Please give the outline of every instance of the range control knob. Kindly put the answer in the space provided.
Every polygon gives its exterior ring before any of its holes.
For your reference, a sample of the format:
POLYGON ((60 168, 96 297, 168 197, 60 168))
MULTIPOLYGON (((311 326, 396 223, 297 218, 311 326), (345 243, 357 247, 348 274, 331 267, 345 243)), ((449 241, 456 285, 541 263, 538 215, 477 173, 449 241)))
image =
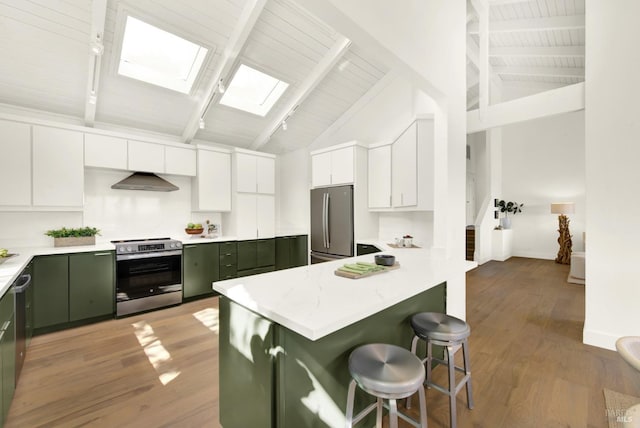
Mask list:
POLYGON ((127 247, 126 250, 127 252, 131 252, 132 251, 132 247, 127 247))
POLYGON ((175 248, 176 246, 176 244, 175 243, 171 243, 170 246, 170 248, 175 248))

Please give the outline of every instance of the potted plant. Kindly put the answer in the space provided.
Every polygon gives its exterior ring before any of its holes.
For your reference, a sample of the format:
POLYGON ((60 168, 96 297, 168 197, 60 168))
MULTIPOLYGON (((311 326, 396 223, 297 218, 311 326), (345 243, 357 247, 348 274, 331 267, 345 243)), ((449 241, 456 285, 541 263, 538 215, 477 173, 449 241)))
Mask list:
POLYGON ((80 246, 81 245, 95 245, 95 236, 100 234, 98 229, 93 227, 73 228, 67 228, 63 227, 59 229, 48 230, 45 234, 54 238, 54 247, 80 246))
POLYGON ((516 202, 511 201, 499 200, 496 205, 500 212, 505 214, 500 220, 500 224, 503 229, 511 229, 511 220, 508 216, 510 212, 514 215, 522 211, 523 204, 519 204, 516 202))

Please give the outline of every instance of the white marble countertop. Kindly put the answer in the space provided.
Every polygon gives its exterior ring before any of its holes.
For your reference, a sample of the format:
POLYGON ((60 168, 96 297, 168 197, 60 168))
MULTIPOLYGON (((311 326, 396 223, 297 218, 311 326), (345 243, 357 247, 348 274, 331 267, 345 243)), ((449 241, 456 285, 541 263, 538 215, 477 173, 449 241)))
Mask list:
POLYGON ((371 244, 378 246, 387 254, 394 254, 401 268, 359 279, 352 279, 336 276, 333 272, 345 263, 360 261, 374 262, 374 254, 367 255, 212 283, 212 288, 235 302, 311 340, 319 339, 446 281, 451 272, 467 271, 476 266, 476 262, 452 262, 439 257, 430 255, 431 251, 424 249, 390 249, 387 245, 372 240, 371 244))
POLYGON ((116 248, 110 243, 97 243, 96 245, 61 247, 36 247, 8 248, 9 252, 18 255, 7 260, 2 264, 0 264, 0 298, 5 293, 32 259, 34 256, 58 254, 67 254, 84 252, 107 251, 112 251, 116 248))

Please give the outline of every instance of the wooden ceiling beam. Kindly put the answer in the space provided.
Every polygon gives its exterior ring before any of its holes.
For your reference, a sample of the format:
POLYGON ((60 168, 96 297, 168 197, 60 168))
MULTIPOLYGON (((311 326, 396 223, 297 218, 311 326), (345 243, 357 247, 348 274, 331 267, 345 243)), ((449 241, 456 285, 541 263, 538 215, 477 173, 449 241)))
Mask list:
MULTIPOLYGON (((564 30, 585 29, 585 15, 570 15, 568 16, 557 16, 541 18, 504 20, 496 21, 490 23, 489 33, 530 32, 552 30, 564 30)), ((470 34, 479 34, 479 23, 473 22, 466 27, 470 34)))
POLYGON ((248 0, 230 37, 218 63, 217 63, 211 78, 207 85, 204 96, 198 100, 197 105, 193 113, 189 119, 183 132, 181 140, 186 143, 190 143, 193 139, 199 128, 200 119, 205 116, 209 108, 216 100, 218 93, 218 85, 221 78, 228 75, 245 45, 245 44, 266 4, 267 0, 248 0))
POLYGON ((574 58, 584 58, 585 54, 585 46, 538 46, 534 47, 491 47, 489 51, 489 57, 551 57, 574 58))
POLYGON ((87 84, 85 98, 85 108, 84 119, 85 125, 91 127, 95 124, 96 106, 98 98, 98 90, 100 77, 101 63, 102 56, 104 52, 104 34, 107 5, 107 0, 93 0, 92 5, 91 26, 89 44, 88 73, 87 84))
POLYGON ((294 112, 340 60, 348 50, 351 43, 350 39, 340 36, 339 38, 301 84, 295 93, 269 124, 263 130, 250 147, 253 150, 257 150, 269 141, 273 134, 279 130, 283 124, 294 112))

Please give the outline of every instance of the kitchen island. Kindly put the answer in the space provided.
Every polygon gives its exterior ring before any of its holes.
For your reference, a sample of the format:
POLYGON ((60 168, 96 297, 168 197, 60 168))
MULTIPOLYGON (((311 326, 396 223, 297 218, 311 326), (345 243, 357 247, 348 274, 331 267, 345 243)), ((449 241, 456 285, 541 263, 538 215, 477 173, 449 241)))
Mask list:
MULTIPOLYGON (((334 275, 334 271, 345 262, 373 261, 373 255, 369 255, 213 283, 213 289, 221 294, 219 306, 220 423, 224 428, 245 427, 326 427, 343 426, 347 389, 350 378, 347 366, 349 353, 359 345, 375 342, 391 343, 408 348, 412 337, 409 321, 412 314, 423 311, 446 311, 446 278, 451 271, 464 271, 474 266, 463 261, 453 266, 445 260, 430 256, 427 249, 401 249, 384 252, 396 255, 401 268, 361 279, 348 279, 334 275)), ((356 410, 371 401, 363 393, 356 397, 356 410)))

